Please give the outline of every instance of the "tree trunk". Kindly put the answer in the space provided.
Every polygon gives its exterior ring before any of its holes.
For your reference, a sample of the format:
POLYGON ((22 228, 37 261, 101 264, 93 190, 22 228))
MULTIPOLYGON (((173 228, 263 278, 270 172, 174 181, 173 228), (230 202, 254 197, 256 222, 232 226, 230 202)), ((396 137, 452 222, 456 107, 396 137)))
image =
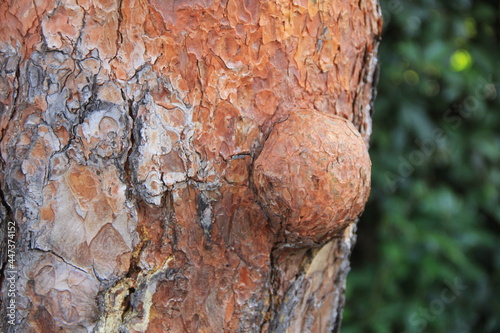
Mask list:
POLYGON ((7 332, 338 332, 356 221, 369 194, 369 162, 366 151, 370 132, 377 45, 382 26, 377 0, 344 1, 142 0, 9 0, 0 2, 0 144, 2 305, 1 330, 7 332))

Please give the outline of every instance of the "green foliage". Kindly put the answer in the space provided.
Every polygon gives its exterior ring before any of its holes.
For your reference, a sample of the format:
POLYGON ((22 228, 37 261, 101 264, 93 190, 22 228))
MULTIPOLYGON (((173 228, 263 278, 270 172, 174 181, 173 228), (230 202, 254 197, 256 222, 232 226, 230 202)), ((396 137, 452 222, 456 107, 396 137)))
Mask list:
POLYGON ((458 0, 453 1, 421 0, 381 0, 385 21, 383 39, 379 51, 381 70, 370 151, 373 163, 372 194, 358 229, 358 242, 352 257, 352 269, 347 282, 347 295, 342 332, 500 332, 500 59, 500 6, 497 0, 486 1, 458 0))

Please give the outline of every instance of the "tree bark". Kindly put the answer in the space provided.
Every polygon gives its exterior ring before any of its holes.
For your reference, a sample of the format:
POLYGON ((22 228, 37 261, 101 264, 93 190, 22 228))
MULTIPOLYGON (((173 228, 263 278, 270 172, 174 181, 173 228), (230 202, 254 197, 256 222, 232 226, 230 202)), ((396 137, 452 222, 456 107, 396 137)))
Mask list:
POLYGON ((366 154, 370 132, 377 45, 381 31, 380 9, 376 0, 345 1, 141 0, 34 0, 8 0, 0 3, 0 141, 1 165, 0 242, 3 315, 0 322, 2 332, 337 332, 340 326, 345 284, 357 218, 363 208, 369 192, 369 161, 366 154), (11 274, 15 275, 16 297, 9 296, 11 274), (15 325, 7 315, 13 298, 15 302, 15 325), (15 223, 15 232, 8 228, 15 223))

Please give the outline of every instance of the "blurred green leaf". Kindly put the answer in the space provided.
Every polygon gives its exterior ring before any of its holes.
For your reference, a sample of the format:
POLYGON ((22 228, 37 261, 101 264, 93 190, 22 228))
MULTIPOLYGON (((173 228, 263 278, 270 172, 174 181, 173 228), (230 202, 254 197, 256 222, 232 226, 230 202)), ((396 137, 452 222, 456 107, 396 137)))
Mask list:
POLYGON ((497 0, 461 0, 449 2, 433 0, 382 0, 381 5, 387 18, 379 54, 381 72, 375 109, 370 152, 373 164, 372 195, 358 228, 358 243, 352 256, 352 270, 348 278, 343 332, 500 332, 500 298, 500 207, 500 60, 500 6, 497 0), (425 327, 414 318, 421 309, 429 309, 434 300, 439 300, 447 282, 462 279, 468 288, 440 312, 425 321, 425 327))

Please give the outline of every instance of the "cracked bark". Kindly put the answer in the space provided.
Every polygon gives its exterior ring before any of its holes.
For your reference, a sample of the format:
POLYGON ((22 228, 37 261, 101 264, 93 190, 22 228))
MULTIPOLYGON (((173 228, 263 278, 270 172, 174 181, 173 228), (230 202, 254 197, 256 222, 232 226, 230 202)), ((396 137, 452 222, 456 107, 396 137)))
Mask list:
MULTIPOLYGON (((187 1, 123 0, 11 1, 0 2, 0 164, 1 269, 5 262, 5 225, 9 219, 17 222, 18 311, 14 327, 1 316, 0 329, 5 332, 332 332, 340 329, 345 284, 356 223, 369 190, 369 162, 363 152, 349 154, 350 148, 369 144, 377 46, 381 30, 380 10, 377 1, 293 1, 191 0, 187 1), (329 115, 349 120, 360 134, 336 137, 336 125, 315 136, 322 123, 337 122, 329 115), (288 168, 279 176, 272 166, 282 165, 288 168), (293 121, 298 114, 310 114, 310 119, 293 121), (296 139, 295 132, 309 139, 296 139)), ((2 296, 7 292, 2 270, 2 296)))

